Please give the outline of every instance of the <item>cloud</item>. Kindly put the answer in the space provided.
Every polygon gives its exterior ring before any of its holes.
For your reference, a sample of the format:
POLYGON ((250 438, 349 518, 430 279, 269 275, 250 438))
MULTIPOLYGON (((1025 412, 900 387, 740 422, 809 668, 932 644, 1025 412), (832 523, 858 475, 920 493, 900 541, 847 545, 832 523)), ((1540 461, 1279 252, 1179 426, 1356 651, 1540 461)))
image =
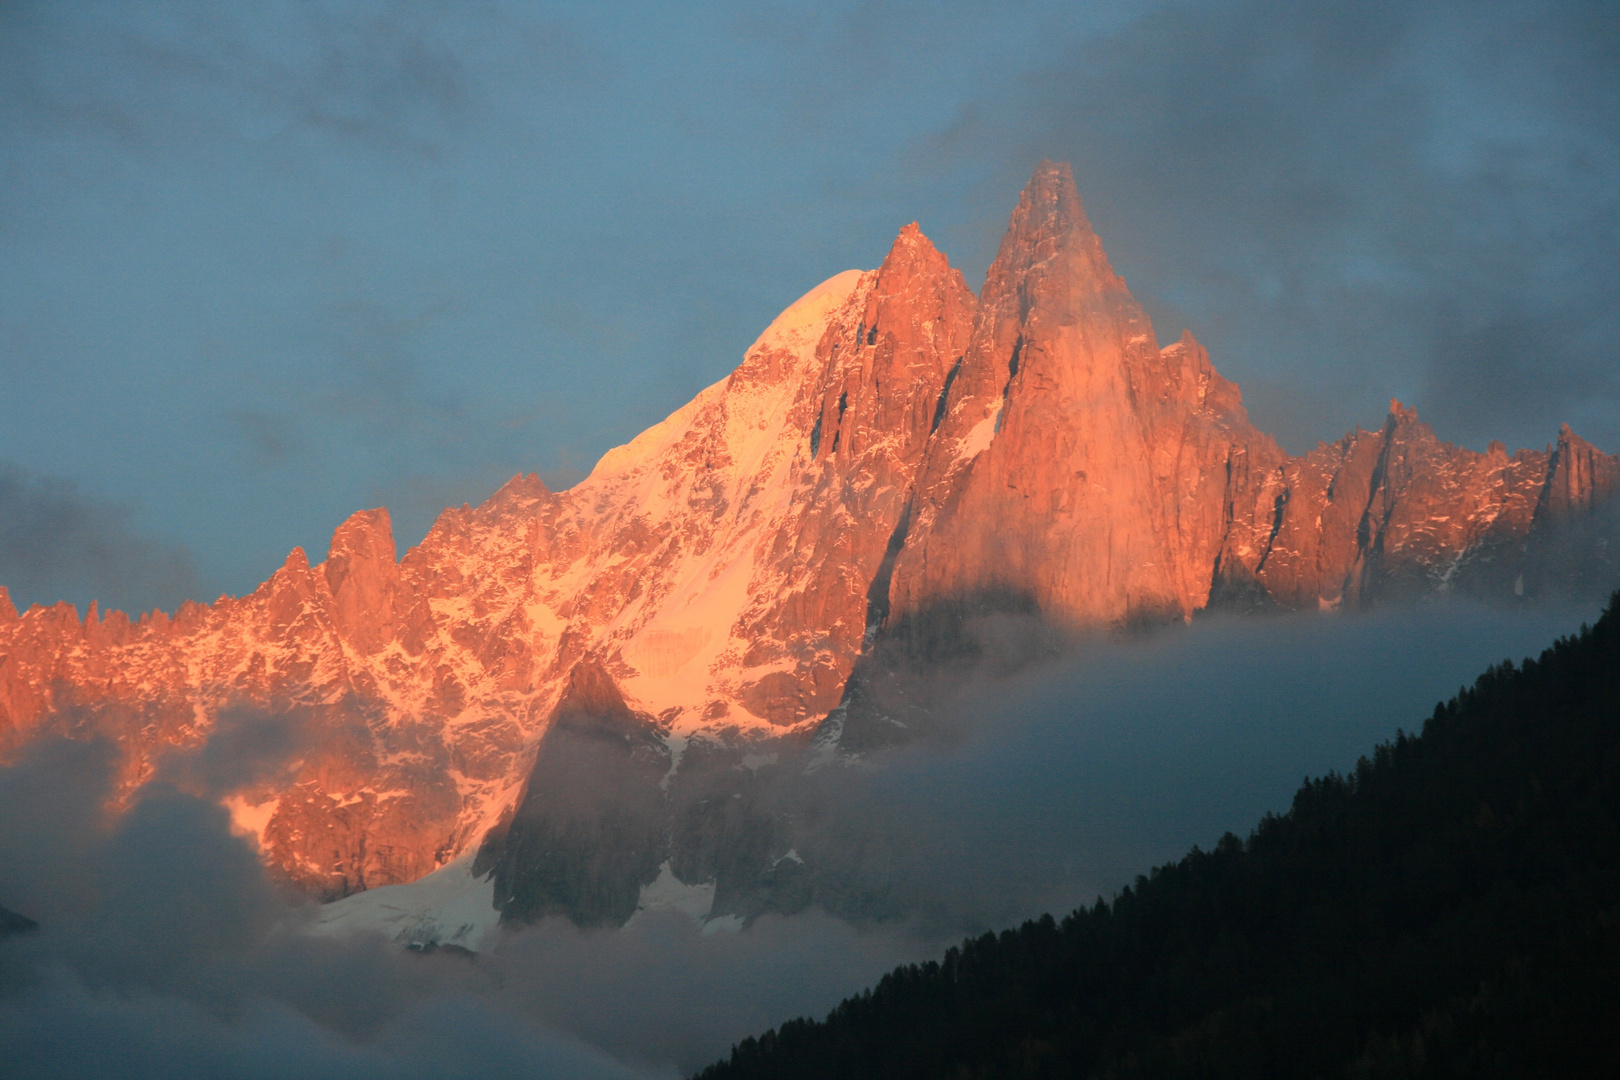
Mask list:
POLYGON ((181 545, 144 537, 131 525, 131 509, 83 494, 73 482, 47 476, 35 476, 16 466, 0 462, 0 584, 6 585, 18 607, 64 599, 82 606, 94 598, 106 606, 141 612, 153 606, 172 608, 197 594, 199 583, 190 552, 181 545))
POLYGON ((274 3, 248 9, 169 3, 149 6, 136 16, 79 12, 34 5, 5 5, 0 108, 37 130, 81 133, 142 153, 220 137, 269 142, 296 133, 331 139, 342 145, 421 162, 438 159, 485 116, 496 78, 520 69, 556 94, 597 86, 613 75, 613 64, 567 20, 535 20, 497 3, 465 7, 394 2, 368 4, 274 3))
POLYGON ((331 301, 323 315, 339 359, 337 385, 311 404, 332 416, 356 420, 366 424, 374 436, 385 437, 415 428, 426 428, 426 437, 439 444, 465 438, 469 421, 458 395, 424 385, 421 364, 413 352, 412 344, 427 327, 455 311, 454 300, 438 300, 411 314, 398 314, 367 298, 352 296, 331 301))
POLYGON ((114 752, 105 745, 42 742, 17 764, 0 772, 0 896, 37 913, 43 928, 0 943, 0 1044, 6 1045, 8 1076, 384 1076, 540 1076, 629 1077, 633 1071, 489 998, 490 974, 460 956, 410 954, 375 936, 332 942, 296 932, 303 912, 267 880, 252 849, 230 832, 223 808, 160 783, 140 790, 124 813, 109 814, 114 752))
POLYGON ((670 910, 641 917, 619 931, 583 931, 558 918, 506 936, 498 951, 505 995, 530 1015, 649 1068, 674 1068, 686 1075, 715 1059, 734 1042, 793 1015, 820 1014, 896 965, 932 956, 939 944, 904 927, 860 929, 816 911, 790 917, 765 916, 745 932, 703 935, 689 918, 670 910))
POLYGON ((927 809, 937 842, 929 860, 952 871, 923 882, 920 889, 963 905, 965 911, 994 911, 1000 922, 1110 894, 1152 865, 1177 858, 1194 844, 1210 847, 1228 829, 1243 835, 1267 812, 1285 810, 1303 778, 1346 769, 1399 729, 1419 731, 1436 701, 1448 698, 1492 663, 1534 655, 1599 610, 1595 603, 1511 610, 1468 603, 1436 603, 1354 615, 1211 619, 1135 641, 1099 640, 1082 647, 1077 658, 1050 663, 968 697, 950 718, 961 744, 949 754, 918 755, 885 783, 890 801, 927 809), (997 897, 998 864, 1018 869, 1028 877, 1024 896, 997 897))
MULTIPOLYGON (((903 911, 910 931, 938 939, 1007 925, 1045 911, 1061 912, 1117 890, 1154 865, 1178 858, 1195 844, 1210 847, 1228 830, 1245 834, 1266 813, 1286 809, 1304 777, 1345 769, 1399 729, 1418 731, 1434 706, 1494 662, 1535 654, 1597 611, 1596 602, 1513 609, 1462 603, 1434 603, 1360 614, 1208 619, 1134 639, 1086 639, 1060 658, 1046 658, 1009 677, 979 677, 948 689, 943 706, 913 746, 863 758, 871 768, 824 770, 807 783, 793 775, 778 781, 775 803, 797 822, 794 843, 825 885, 860 918, 903 911)), ((1018 626, 1000 625, 1002 639, 1013 641, 1018 626)))
POLYGON ((239 433, 250 447, 255 464, 261 467, 273 467, 281 465, 307 451, 308 443, 298 417, 289 412, 268 410, 257 408, 237 408, 228 413, 239 433))
POLYGON ((0 899, 0 906, 54 918, 75 918, 92 907, 96 892, 92 869, 101 835, 110 827, 111 812, 105 804, 111 792, 117 763, 116 749, 107 742, 79 743, 47 739, 32 745, 21 762, 0 770, 0 899))
MULTIPOLYGON (((52 971, 35 994, 17 1003, 0 1001, 0 1039, 8 1048, 7 1074, 20 1078, 128 1077, 133 1078, 209 1077, 301 1080, 312 1075, 385 1080, 524 1077, 563 1080, 622 1080, 645 1075, 565 1038, 548 1034, 520 1017, 506 1015, 464 995, 449 994, 410 1003, 376 1038, 352 1041, 273 998, 253 998, 229 1018, 185 999, 141 994, 115 995, 97 991, 61 971, 52 971)), ((364 995, 375 987, 353 988, 364 995)))
POLYGON ((585 931, 557 919, 507 933, 490 954, 408 953, 379 937, 320 938, 299 931, 311 913, 266 880, 253 854, 209 796, 261 777, 297 752, 296 738, 260 717, 242 716, 111 812, 117 753, 102 743, 41 742, 0 775, 0 904, 41 921, 41 931, 0 941, 0 1040, 17 1075, 142 1075, 575 1076, 684 1075, 721 1055, 733 1041, 796 1015, 817 1015, 895 965, 936 955, 957 935, 1106 895, 1151 866, 1285 808, 1302 776, 1347 768, 1398 727, 1416 730, 1435 702, 1497 660, 1536 652, 1596 608, 1503 609, 1438 604, 1368 615, 1211 621, 1141 639, 1090 641, 1074 655, 977 688, 946 717, 948 736, 895 754, 873 769, 823 770, 820 839, 864 846, 864 872, 880 872, 912 917, 858 927, 818 911, 760 918, 747 932, 705 935, 682 914, 655 911, 618 931, 585 931))
POLYGON ((119 753, 111 742, 41 739, 0 774, 0 905, 35 915, 42 929, 0 941, 0 1043, 7 1047, 7 1076, 128 1076, 631 1077, 698 1068, 735 1040, 787 1013, 822 1010, 895 964, 928 953, 933 942, 866 933, 823 915, 765 921, 752 934, 712 939, 683 916, 656 915, 618 933, 586 933, 557 920, 508 935, 498 953, 474 958, 449 952, 410 953, 377 935, 335 939, 304 934, 309 908, 271 882, 214 798, 285 764, 300 744, 274 716, 232 714, 201 747, 160 761, 155 780, 118 799, 119 753))
MULTIPOLYGON (((198 746, 177 748, 158 759, 155 780, 204 799, 217 800, 256 785, 289 783, 300 756, 314 747, 323 730, 312 723, 307 710, 271 711, 255 707, 233 705, 220 709, 207 739, 198 746)), ((333 733, 328 726, 323 732, 329 739, 333 733)))
POLYGON ((136 20, 75 17, 64 12, 34 12, 11 37, 12 77, 5 82, 3 102, 15 113, 56 130, 112 135, 129 148, 141 150, 224 134, 265 135, 302 128, 388 150, 431 156, 440 138, 465 123, 471 109, 468 71, 444 40, 445 14, 402 4, 343 9, 321 4, 264 7, 257 14, 168 4, 136 20), (53 51, 70 56, 76 65, 96 61, 71 80, 42 61, 53 51), (280 37, 282 48, 265 47, 271 33, 280 37), (110 76, 126 91, 117 94, 110 76))
POLYGON ((1614 362, 1620 315, 1611 300, 1620 271, 1620 194, 1611 181, 1620 159, 1620 14, 1607 4, 1479 3, 1290 4, 1276 0, 1167 5, 1106 36, 1072 37, 1056 58, 973 96, 938 135, 913 143, 911 165, 918 172, 974 173, 997 161, 1007 189, 1019 185, 1039 156, 1072 160, 1083 196, 1105 242, 1168 339, 1186 325, 1210 345, 1216 362, 1242 383, 1259 420, 1296 451, 1378 417, 1378 404, 1394 394, 1417 403, 1444 436, 1481 446, 1490 438, 1539 447, 1568 419, 1608 448, 1620 443, 1620 369, 1614 362))

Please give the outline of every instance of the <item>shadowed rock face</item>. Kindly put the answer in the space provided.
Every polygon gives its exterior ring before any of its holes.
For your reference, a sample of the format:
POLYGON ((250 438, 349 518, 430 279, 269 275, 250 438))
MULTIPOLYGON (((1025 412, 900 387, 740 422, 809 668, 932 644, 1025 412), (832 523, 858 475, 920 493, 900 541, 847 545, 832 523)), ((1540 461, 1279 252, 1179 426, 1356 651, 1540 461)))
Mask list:
POLYGON ((653 722, 630 711, 609 675, 597 663, 585 662, 575 667, 537 751, 535 762, 511 820, 490 832, 475 862, 475 873, 494 872, 495 904, 507 920, 522 921, 563 914, 579 925, 622 924, 635 912, 641 888, 656 879, 667 829, 661 780, 669 772, 670 752, 653 722))
POLYGON ((729 376, 626 446, 608 452, 587 480, 562 494, 520 475, 479 506, 446 509, 424 541, 398 561, 386 510, 360 511, 336 531, 326 561, 313 567, 300 549, 253 594, 137 618, 61 605, 18 613, 0 588, 0 756, 47 732, 118 740, 126 785, 148 778, 174 753, 195 753, 228 715, 294 723, 304 735, 292 752, 222 795, 278 873, 323 898, 416 878, 477 843, 504 816, 514 853, 500 864, 508 911, 620 920, 664 858, 683 882, 711 881, 737 913, 801 901, 831 879, 785 857, 796 841, 740 762, 840 745, 850 751, 888 746, 966 669, 999 671, 1059 646, 1073 629, 1149 626, 1211 609, 1342 609, 1449 592, 1511 600, 1558 592, 1598 595, 1620 584, 1620 461, 1563 429, 1545 450, 1475 452, 1446 444, 1398 401, 1380 425, 1291 457, 1248 421, 1237 387, 1221 377, 1190 333, 1165 348, 1091 230, 1067 167, 1043 162, 1023 194, 978 298, 914 224, 902 230, 879 270, 838 274, 782 312, 729 376))
POLYGON ((606 670, 588 661, 576 666, 537 750, 535 762, 512 814, 485 835, 472 872, 493 877, 495 902, 503 922, 519 924, 560 915, 583 927, 623 925, 636 911, 645 887, 654 883, 665 866, 679 882, 714 886, 708 916, 733 915, 748 921, 767 912, 794 913, 814 904, 856 920, 896 914, 870 883, 868 844, 845 850, 814 827, 818 793, 815 782, 802 776, 808 747, 804 740, 778 740, 770 754, 756 755, 710 740, 694 740, 683 746, 677 771, 660 727, 649 717, 630 710, 606 670))

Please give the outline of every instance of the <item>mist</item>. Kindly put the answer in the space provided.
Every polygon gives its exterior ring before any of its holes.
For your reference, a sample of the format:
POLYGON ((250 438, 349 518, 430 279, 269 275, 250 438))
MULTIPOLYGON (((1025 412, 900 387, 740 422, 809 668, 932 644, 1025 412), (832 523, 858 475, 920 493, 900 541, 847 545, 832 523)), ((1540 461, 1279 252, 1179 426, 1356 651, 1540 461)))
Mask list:
POLYGON ((970 692, 951 716, 960 744, 950 752, 917 754, 885 781, 886 796, 928 822, 940 865, 955 862, 984 876, 927 882, 936 900, 995 925, 1111 895, 1152 866, 1181 857, 1195 844, 1209 848, 1228 830, 1244 836, 1266 812, 1285 812, 1303 778, 1354 769, 1357 759, 1401 730, 1416 734, 1435 707, 1496 662, 1538 654, 1556 639, 1599 615, 1600 605, 1553 604, 1515 610, 1457 601, 1355 614, 1210 619, 1135 640, 1103 639, 1080 646, 1079 655, 970 692), (999 884, 1014 874, 1027 891, 1008 894, 999 884))
POLYGON ((145 536, 131 524, 131 508, 85 494, 71 480, 34 474, 0 460, 0 585, 6 585, 18 609, 65 600, 83 609, 93 600, 105 607, 140 612, 159 605, 171 609, 196 596, 202 588, 191 553, 184 545, 145 536))
POLYGON ((581 930, 558 918, 504 933, 493 951, 409 953, 379 936, 322 938, 306 933, 314 908, 271 882, 214 799, 236 782, 273 775, 276 757, 301 743, 269 717, 235 716, 207 746, 116 802, 117 749, 101 742, 40 742, 0 775, 0 904, 41 922, 40 930, 0 939, 0 1038, 12 1076, 678 1076, 723 1055, 733 1041, 799 1015, 818 1015, 896 965, 935 956, 959 936, 1108 896, 1152 867, 1286 809, 1302 777, 1346 769, 1399 729, 1417 731, 1434 706, 1493 663, 1536 653, 1597 614, 1597 604, 1516 609, 1433 603, 1373 614, 1200 621, 1142 638, 1083 641, 1071 656, 967 689, 941 720, 941 736, 857 765, 816 773, 820 835, 827 843, 857 840, 906 917, 852 924, 821 911, 760 918, 743 932, 707 934, 675 911, 644 912, 622 930, 581 930))

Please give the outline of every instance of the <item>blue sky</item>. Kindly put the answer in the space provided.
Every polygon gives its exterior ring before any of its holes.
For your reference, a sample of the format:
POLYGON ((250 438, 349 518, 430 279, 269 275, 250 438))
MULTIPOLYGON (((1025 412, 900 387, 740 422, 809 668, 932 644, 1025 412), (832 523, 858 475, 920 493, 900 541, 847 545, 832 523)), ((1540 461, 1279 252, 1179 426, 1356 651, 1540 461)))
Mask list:
POLYGON ((1379 420, 1391 395, 1413 402, 1445 439, 1542 446, 1564 419, 1609 451, 1620 445, 1620 23, 1609 4, 1250 3, 403 4, 0 3, 0 579, 21 602, 92 598, 135 609, 252 588, 297 544, 319 559, 333 527, 356 508, 388 505, 403 544, 417 541, 443 505, 480 500, 511 473, 537 471, 556 487, 731 369, 775 312, 831 273, 878 263, 898 228, 915 218, 977 287, 1023 180, 1042 156, 1072 161, 1086 206, 1114 259, 1168 341, 1188 326, 1243 388, 1255 419, 1295 451, 1379 420))

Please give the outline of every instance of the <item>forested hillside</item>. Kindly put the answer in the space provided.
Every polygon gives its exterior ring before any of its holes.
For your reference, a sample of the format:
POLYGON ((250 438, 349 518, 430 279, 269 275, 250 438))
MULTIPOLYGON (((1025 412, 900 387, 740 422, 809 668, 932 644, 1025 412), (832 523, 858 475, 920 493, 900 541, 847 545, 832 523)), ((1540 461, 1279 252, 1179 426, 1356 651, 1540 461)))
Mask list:
POLYGON ((1502 663, 1434 712, 1418 736, 1400 735, 1346 774, 1305 782, 1287 814, 1266 817, 1245 841, 1229 833, 1217 846, 1156 869, 1109 902, 965 942, 938 962, 898 969, 820 1021, 796 1020, 738 1046, 700 1080, 819 1078, 1568 1076, 1606 1073, 1620 1053, 1620 593, 1599 622, 1521 665, 1502 663))

